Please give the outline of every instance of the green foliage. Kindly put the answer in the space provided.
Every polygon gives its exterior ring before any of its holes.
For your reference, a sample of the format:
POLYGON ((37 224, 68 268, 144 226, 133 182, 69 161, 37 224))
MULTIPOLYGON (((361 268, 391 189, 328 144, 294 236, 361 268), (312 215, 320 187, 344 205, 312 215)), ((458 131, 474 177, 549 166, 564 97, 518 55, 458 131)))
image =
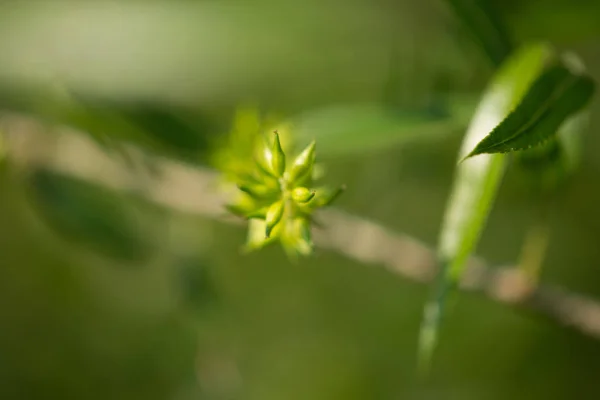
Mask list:
POLYGON ((498 16, 498 12, 488 0, 448 0, 454 11, 460 19, 463 24, 469 29, 472 36, 480 45, 490 60, 496 65, 502 64, 509 55, 513 52, 514 48, 513 42, 503 22, 498 16))
MULTIPOLYGON (((453 189, 447 207, 439 239, 438 255, 441 271, 431 299, 426 306, 420 334, 419 356, 423 372, 427 370, 435 347, 446 301, 461 279, 468 259, 476 246, 490 211, 505 169, 506 159, 502 153, 517 151, 517 164, 528 173, 534 190, 545 195, 556 190, 577 165, 579 138, 584 129, 587 115, 585 108, 594 94, 594 80, 585 73, 580 60, 570 54, 557 59, 551 47, 541 44, 523 49, 510 57, 501 66, 474 116, 461 148, 453 189)), ((478 35, 483 49, 497 66, 503 60, 511 47, 503 25, 491 12, 482 8, 475 19, 469 12, 469 4, 474 10, 477 2, 452 0, 452 4, 459 15, 474 33, 478 35)), ((547 245, 547 228, 544 221, 537 221, 544 228, 534 229, 533 241, 525 245, 528 262, 527 273, 538 271, 547 245)))
POLYGON ((127 261, 140 261, 146 259, 151 253, 152 243, 148 241, 148 236, 141 233, 145 230, 132 213, 132 209, 126 206, 122 199, 106 190, 88 183, 69 178, 46 171, 41 170, 32 175, 32 198, 39 214, 55 231, 65 238, 111 257, 127 261))
MULTIPOLYGON (((232 189, 229 209, 248 221, 247 250, 280 241, 291 256, 310 252, 314 210, 331 203, 343 189, 318 186, 322 162, 331 157, 336 181, 351 180, 356 189, 345 207, 432 243, 457 139, 473 117, 458 158, 463 160, 481 141, 481 154, 458 164, 439 240, 440 278, 425 312, 420 349, 424 365, 432 355, 445 307, 484 228, 509 159, 541 200, 556 194, 578 166, 589 110, 584 106, 587 75, 564 63, 543 70, 551 50, 537 45, 515 54, 515 38, 546 38, 559 45, 576 45, 592 66, 598 65, 596 5, 534 1, 447 0, 495 68, 502 66, 473 113, 489 69, 454 32, 438 2, 384 1, 261 0, 232 6, 227 2, 117 2, 65 0, 27 4, 5 2, 0 13, 0 112, 9 111, 10 145, 21 146, 18 135, 30 128, 28 117, 44 122, 49 134, 73 129, 94 139, 108 151, 119 151, 124 143, 141 148, 144 159, 197 165, 207 160, 223 172, 221 189, 232 189), (239 108, 230 134, 221 136, 229 114, 245 98, 264 109, 282 111, 286 119, 275 119, 251 107, 239 108), (558 67, 569 71, 567 80, 550 74, 558 67)), ((350 257, 324 252, 301 268, 283 268, 280 252, 267 252, 244 258, 237 253, 240 229, 183 213, 184 229, 171 222, 159 225, 160 244, 140 212, 140 200, 48 172, 36 172, 29 182, 37 214, 21 196, 22 176, 0 158, 0 210, 2 351, 5 366, 1 398, 122 398, 133 399, 194 398, 294 399, 443 398, 562 398, 595 383, 595 344, 501 307, 494 308, 476 298, 464 298, 466 324, 460 320, 447 331, 448 351, 440 364, 441 385, 412 386, 414 326, 423 288, 389 274, 410 268, 387 256, 387 229, 370 229, 333 239, 330 245, 350 257), (390 270, 360 267, 360 261, 385 261, 390 270), (107 267, 125 261, 145 267, 126 271, 107 267), (193 329, 183 338, 183 320, 191 314, 193 329), (496 351, 487 363, 480 358, 492 345, 496 351), (560 350, 574 347, 584 358, 560 350), (67 239, 57 244, 52 233, 67 239), (53 229, 40 230, 40 220, 53 229)), ((592 158, 568 195, 569 206, 558 219, 560 239, 553 250, 551 279, 593 290, 596 250, 598 187, 592 158)), ((508 260, 529 212, 519 205, 500 209, 489 247, 481 249, 491 261, 508 260)), ((171 169, 149 181, 149 197, 168 202, 170 185, 171 169)), ((59 137, 57 154, 48 148, 48 163, 63 155, 59 137)), ((540 234, 534 236, 533 265, 540 252, 540 234)), ((19 148, 11 162, 30 149, 19 148)), ((402 260, 422 262, 408 253, 402 260)), ((191 190, 189 201, 204 194, 191 190)))
MULTIPOLYGON (((438 257, 441 270, 438 282, 431 299, 426 306, 420 334, 419 352, 421 367, 425 369, 429 367, 430 359, 437 342, 437 337, 448 292, 456 286, 463 272, 469 256, 476 246, 491 208, 505 168, 506 158, 500 153, 467 160, 458 164, 453 186, 441 228, 438 246, 438 257)), ((459 156, 459 160, 483 137, 506 117, 522 97, 543 68, 544 64, 551 54, 551 49, 542 43, 525 47, 509 58, 497 73, 483 96, 465 136, 459 156)))
POLYGON ((189 107, 157 101, 137 101, 117 100, 99 95, 83 94, 69 90, 61 85, 42 85, 28 88, 17 85, 11 86, 1 86, 0 91, 0 108, 6 110, 33 116, 52 129, 58 126, 67 126, 88 135, 108 151, 119 151, 123 144, 133 144, 151 153, 181 159, 191 163, 205 162, 209 145, 208 134, 214 128, 202 112, 195 107, 189 107))
POLYGON ((482 140, 468 156, 469 157, 485 153, 500 153, 528 149, 543 143, 552 137, 565 120, 583 108, 590 100, 594 92, 594 82, 592 78, 562 63, 550 66, 539 76, 517 107, 486 137, 482 140))

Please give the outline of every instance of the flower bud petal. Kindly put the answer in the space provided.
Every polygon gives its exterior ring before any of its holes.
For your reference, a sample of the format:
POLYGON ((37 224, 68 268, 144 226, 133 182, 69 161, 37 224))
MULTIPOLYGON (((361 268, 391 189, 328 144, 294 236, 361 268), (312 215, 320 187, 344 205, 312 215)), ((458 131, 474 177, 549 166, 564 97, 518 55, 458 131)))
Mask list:
POLYGON ((229 212, 237 216, 242 217, 246 217, 247 211, 245 208, 237 204, 226 204, 225 207, 229 212))
POLYGON ((245 217, 249 219, 265 219, 268 211, 269 207, 262 207, 247 213, 245 217))
POLYGON ((250 196, 255 199, 265 199, 273 197, 277 194, 277 190, 273 187, 268 186, 259 184, 241 184, 237 186, 240 190, 246 193, 250 196))
POLYGON ((234 201, 224 206, 228 211, 235 215, 246 218, 248 214, 256 211, 264 206, 264 204, 261 204, 254 199, 245 193, 241 193, 237 192, 234 201))
POLYGON ((306 176, 312 169, 315 160, 316 150, 316 143, 313 141, 297 156, 290 170, 289 175, 289 181, 293 183, 298 181, 306 176))
POLYGON ((279 135, 275 130, 273 142, 271 147, 271 151, 270 166, 272 171, 277 177, 281 177, 285 170, 286 165, 285 160, 285 156, 280 142, 279 135))
POLYGON ((259 171, 263 176, 274 178, 278 178, 273 172, 271 167, 273 158, 272 147, 267 138, 260 134, 260 138, 257 141, 257 147, 254 156, 254 160, 259 171))
POLYGON ((315 196, 311 202, 310 205, 314 207, 324 207, 329 206, 332 202, 336 200, 338 196, 346 190, 346 186, 343 185, 335 189, 326 188, 318 190, 315 196))
POLYGON ((301 203, 305 203, 311 200, 315 195, 315 191, 312 191, 304 187, 298 187, 292 190, 292 199, 297 202, 301 203))
POLYGON ((284 200, 280 200, 270 205, 267 211, 265 219, 266 223, 266 230, 265 228, 266 237, 270 237, 270 235, 275 226, 281 221, 283 215, 284 209, 284 200))

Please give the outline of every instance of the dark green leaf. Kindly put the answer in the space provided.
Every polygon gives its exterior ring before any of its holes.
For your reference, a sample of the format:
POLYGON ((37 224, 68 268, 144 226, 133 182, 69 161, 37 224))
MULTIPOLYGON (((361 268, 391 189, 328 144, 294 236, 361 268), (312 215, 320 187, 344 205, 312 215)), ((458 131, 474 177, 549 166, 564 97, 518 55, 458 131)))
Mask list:
POLYGON ((110 256, 128 261, 140 260, 149 254, 152 244, 145 240, 148 236, 144 234, 144 230, 139 221, 116 195, 107 190, 85 182, 65 177, 47 171, 37 171, 33 177, 33 197, 40 215, 54 230, 65 238, 110 256))
POLYGON ((585 106, 590 100, 594 92, 594 81, 587 75, 574 71, 563 64, 555 64, 548 68, 534 83, 516 109, 485 138, 478 144, 468 157, 486 153, 501 153, 527 149, 541 144, 551 138, 565 120, 585 106))
POLYGON ((60 86, 51 88, 47 86, 28 87, 21 85, 8 86, 3 84, 0 88, 0 108, 32 115, 50 125, 67 126, 84 132, 109 150, 114 150, 119 144, 132 143, 146 150, 191 162, 202 162, 208 150, 209 135, 219 130, 214 124, 210 123, 202 111, 193 107, 185 107, 162 102, 119 101, 100 96, 83 95, 71 92, 60 86))
POLYGON ((514 46, 507 29, 505 25, 498 15, 498 10, 494 10, 490 2, 486 0, 448 0, 457 15, 470 31, 472 37, 479 43, 490 60, 497 66, 502 64, 505 60, 513 51, 514 46))

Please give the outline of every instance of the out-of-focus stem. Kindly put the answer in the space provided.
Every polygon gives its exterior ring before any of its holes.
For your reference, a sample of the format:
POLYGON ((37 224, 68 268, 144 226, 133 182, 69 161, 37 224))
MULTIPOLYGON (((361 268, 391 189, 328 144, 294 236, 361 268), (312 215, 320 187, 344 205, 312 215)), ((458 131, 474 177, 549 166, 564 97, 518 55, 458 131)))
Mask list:
POLYGON ((548 205, 544 205, 540 209, 539 215, 534 223, 527 232, 521 251, 519 262, 518 266, 533 285, 537 284, 548 247, 550 236, 550 228, 548 214, 548 205))

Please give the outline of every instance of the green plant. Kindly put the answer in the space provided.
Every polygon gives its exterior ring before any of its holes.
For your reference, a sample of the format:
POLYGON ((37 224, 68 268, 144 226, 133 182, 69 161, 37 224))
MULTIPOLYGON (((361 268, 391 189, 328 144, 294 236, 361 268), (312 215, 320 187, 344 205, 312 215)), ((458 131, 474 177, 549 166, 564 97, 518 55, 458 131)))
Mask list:
POLYGON ((498 70, 483 97, 465 136, 459 153, 454 182, 440 233, 437 252, 440 271, 430 299, 426 305, 419 341, 420 369, 425 374, 428 370, 435 347, 448 296, 455 291, 464 275, 469 258, 476 248, 494 201, 511 153, 515 153, 517 165, 530 179, 530 186, 540 200, 540 219, 532 229, 523 248, 521 266, 533 285, 536 281, 548 242, 547 210, 548 204, 577 166, 578 138, 587 127, 587 106, 594 94, 595 83, 586 72, 581 60, 573 54, 560 52, 547 43, 534 43, 515 49, 501 20, 495 17, 489 8, 479 8, 481 3, 452 0, 451 4, 478 40, 498 70), (473 23, 473 13, 484 16, 473 23))
MULTIPOLYGON (((439 139, 464 128, 466 108, 470 117, 473 94, 469 92, 464 106, 452 94, 425 93, 419 104, 409 105, 383 101, 366 96, 366 103, 355 104, 353 95, 343 102, 316 108, 284 119, 262 118, 257 107, 239 107, 230 135, 220 135, 214 144, 207 133, 218 131, 203 114, 211 114, 216 121, 230 120, 221 115, 242 96, 230 96, 230 86, 212 82, 222 68, 212 68, 191 87, 181 91, 172 104, 162 98, 163 88, 180 85, 181 71, 169 75, 168 84, 159 84, 156 76, 150 82, 161 101, 113 101, 80 94, 93 87, 70 82, 68 91, 60 86, 49 91, 35 90, 22 96, 6 96, 10 102, 4 108, 37 115, 47 125, 67 125, 85 132, 109 149, 119 149, 118 155, 127 157, 127 143, 163 157, 173 157, 201 170, 203 161, 220 170, 220 189, 228 196, 228 210, 248 223, 246 250, 256 250, 279 241, 292 259, 313 251, 312 229, 319 209, 331 204, 344 189, 317 185, 324 169, 316 161, 318 148, 320 159, 346 157, 350 162, 367 152, 416 141, 427 141, 425 148, 437 148, 439 139), (214 111, 210 92, 199 100, 182 94, 226 86, 214 111)), ((514 41, 500 15, 484 0, 449 0, 458 17, 471 32, 495 71, 473 114, 457 158, 454 182, 441 227, 437 251, 438 276, 422 322, 419 353, 424 372, 429 368, 449 302, 465 276, 508 167, 518 169, 526 179, 540 212, 522 247, 520 266, 532 287, 537 284, 550 238, 548 217, 554 210, 556 197, 579 166, 580 140, 586 129, 594 83, 579 58, 547 43, 514 41)), ((80 182, 62 179, 60 174, 32 174, 36 198, 49 224, 80 242, 114 259, 130 262, 157 258, 151 251, 162 241, 141 240, 146 229, 129 207, 124 207, 108 194, 80 182)), ((180 211, 181 204, 190 205, 186 190, 164 198, 164 186, 145 188, 142 181, 138 193, 180 211)), ((363 262, 380 262, 385 256, 373 255, 361 247, 355 252, 345 250, 341 252, 363 262)), ((288 89, 286 85, 265 85, 262 101, 279 105, 280 97, 270 92, 276 86, 288 89)), ((330 102, 326 91, 336 92, 328 87, 300 107, 330 102)), ((225 31, 247 33, 247 26, 228 19, 225 31)), ((201 26, 190 12, 180 12, 189 28, 201 26)), ((228 65, 236 64, 231 77, 243 79, 244 68, 224 57, 228 65)), ((242 43, 255 46, 236 53, 259 53, 263 46, 249 40, 242 43)), ((222 51, 198 55, 201 66, 222 51)), ((294 78, 296 73, 286 61, 278 67, 294 78)), ((290 92, 302 99, 302 78, 290 92)), ((118 177, 109 180, 116 188, 130 190, 118 177)), ((314 50, 317 41, 305 43, 311 54, 325 54, 314 50)), ((12 44, 2 48, 30 50, 28 46, 12 44)), ((386 234, 384 229, 372 229, 373 237, 386 234)), ((437 55, 428 45, 417 50, 437 55)), ((424 81, 438 76, 426 70, 424 81)), ((315 15, 323 15, 320 4, 315 4, 315 15)), ((389 85, 390 99, 399 86, 389 85)), ((305 68, 308 77, 319 68, 305 68)), ((363 52, 360 56, 367 61, 371 52, 363 52)), ((283 37, 276 40, 293 48, 283 37)), ((35 17, 31 26, 42 26, 35 17)), ((225 41, 222 48, 234 53, 225 41)), ((122 82, 109 84, 115 90, 122 82)), ((94 14, 90 22, 102 20, 94 14)), ((0 142, 0 158, 5 148, 0 142)), ((396 63, 403 66, 402 55, 396 63)), ((215 217, 210 211, 202 216, 215 217)))
POLYGON ((262 132, 258 110, 250 108, 238 110, 233 129, 226 142, 217 153, 216 165, 223 171, 226 182, 234 183, 239 190, 233 197, 233 201, 226 206, 229 211, 248 220, 248 236, 245 250, 259 249, 275 241, 279 240, 289 256, 293 258, 299 255, 308 255, 312 253, 313 245, 311 231, 314 212, 318 209, 330 205, 343 191, 344 187, 333 189, 325 186, 314 187, 315 182, 321 175, 316 164, 316 144, 314 140, 293 159, 289 157, 294 144, 288 126, 280 124, 277 130, 262 132))

